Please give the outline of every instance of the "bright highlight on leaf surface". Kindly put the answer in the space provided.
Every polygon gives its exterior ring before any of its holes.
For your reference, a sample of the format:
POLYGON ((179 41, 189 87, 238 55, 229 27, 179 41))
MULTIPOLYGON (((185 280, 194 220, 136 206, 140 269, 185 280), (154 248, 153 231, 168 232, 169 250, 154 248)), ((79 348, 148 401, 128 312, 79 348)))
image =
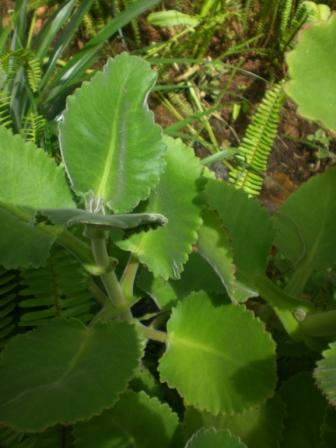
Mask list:
POLYGON ((133 447, 140 448, 169 448, 175 445, 172 444, 173 437, 178 425, 178 416, 171 410, 167 404, 163 404, 155 397, 151 398, 144 392, 137 393, 129 391, 120 397, 119 401, 110 409, 95 417, 88 422, 81 423, 76 426, 74 432, 76 448, 86 448, 99 447, 128 448, 133 447))
POLYGON ((57 235, 45 232, 43 226, 37 227, 33 226, 34 216, 38 209, 48 207, 74 207, 70 192, 67 185, 63 169, 59 167, 43 151, 36 148, 34 144, 25 142, 19 135, 14 135, 4 127, 0 127, 0 229, 0 263, 7 268, 26 267, 31 266, 38 267, 44 265, 47 259, 50 247, 57 235))
POLYGON ((287 62, 289 70, 290 81, 286 84, 286 92, 298 105, 298 112, 306 118, 319 121, 325 126, 335 131, 336 127, 336 48, 335 44, 336 38, 336 17, 332 16, 331 20, 324 22, 320 22, 300 32, 297 45, 287 56, 287 62))
POLYGON ((188 442, 185 448, 247 448, 247 446, 237 437, 231 434, 228 430, 224 430, 206 429, 202 429, 194 435, 188 442))
POLYGON ((141 354, 138 340, 134 327, 124 322, 115 321, 87 328, 80 321, 73 319, 68 321, 58 320, 11 340, 2 354, 0 362, 0 421, 20 431, 36 432, 58 423, 72 423, 85 418, 89 418, 112 406, 129 381, 138 364, 141 354))
POLYGON ((336 342, 330 344, 329 348, 323 352, 323 360, 319 361, 315 370, 314 375, 320 388, 328 400, 332 405, 336 406, 336 342))
POLYGON ((185 264, 192 249, 192 245, 197 239, 197 231, 201 224, 200 209, 196 202, 197 192, 197 181, 201 173, 202 167, 198 159, 193 155, 192 151, 179 140, 175 140, 165 136, 164 141, 167 146, 166 161, 166 167, 157 187, 153 192, 144 211, 148 213, 160 213, 168 219, 168 223, 162 228, 134 235, 128 240, 119 244, 122 249, 129 250, 135 253, 141 262, 145 264, 155 276, 160 276, 165 279, 172 278, 179 278, 185 264))
POLYGON ((161 129, 153 120, 153 113, 147 108, 147 97, 156 80, 156 74, 151 69, 149 64, 140 58, 123 53, 108 62, 103 72, 97 72, 89 83, 85 83, 69 98, 60 128, 60 138, 63 157, 74 191, 81 196, 92 192, 98 202, 102 200, 114 212, 122 213, 130 211, 141 201, 148 197, 152 188, 156 185, 164 166, 164 157, 165 147, 161 140, 161 129))
POLYGON ((272 395, 276 380, 275 367, 275 345, 269 334, 264 329, 263 324, 242 306, 234 305, 226 305, 215 307, 203 291, 190 296, 177 305, 172 314, 167 326, 168 336, 167 349, 160 361, 159 369, 161 380, 167 382, 169 386, 176 389, 187 403, 201 410, 206 410, 214 414, 240 412, 264 401, 272 395))

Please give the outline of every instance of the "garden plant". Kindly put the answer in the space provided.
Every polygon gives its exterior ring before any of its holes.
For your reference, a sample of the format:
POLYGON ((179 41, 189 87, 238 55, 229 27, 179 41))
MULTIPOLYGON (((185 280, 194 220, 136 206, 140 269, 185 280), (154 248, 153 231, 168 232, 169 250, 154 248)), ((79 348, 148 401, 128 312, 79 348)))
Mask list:
MULTIPOLYGON (((59 159, 18 134, 19 126, 0 125, 0 334, 4 347, 0 355, 0 400, 1 446, 24 448, 74 447, 205 448, 333 448, 336 444, 336 306, 331 291, 319 302, 308 293, 320 279, 332 275, 335 266, 336 168, 331 167, 302 184, 273 214, 257 200, 269 150, 275 136, 285 93, 297 104, 299 113, 334 133, 336 129, 336 17, 328 17, 301 30, 293 48, 287 53, 288 79, 279 82, 266 94, 237 152, 245 163, 231 170, 228 181, 217 177, 211 169, 213 163, 225 158, 225 150, 201 159, 192 148, 157 124, 147 101, 154 89, 158 74, 144 58, 124 52, 110 59, 66 99, 65 111, 58 117, 59 159), (267 114, 269 129, 257 133, 267 114), (12 314, 19 293, 21 313, 12 314)), ((152 16, 151 20, 171 20, 168 14, 152 16)), ((281 45, 286 47, 290 33, 284 33, 281 45)), ((60 107, 65 92, 58 83, 60 107)), ((198 41, 196 51, 205 51, 198 41)))

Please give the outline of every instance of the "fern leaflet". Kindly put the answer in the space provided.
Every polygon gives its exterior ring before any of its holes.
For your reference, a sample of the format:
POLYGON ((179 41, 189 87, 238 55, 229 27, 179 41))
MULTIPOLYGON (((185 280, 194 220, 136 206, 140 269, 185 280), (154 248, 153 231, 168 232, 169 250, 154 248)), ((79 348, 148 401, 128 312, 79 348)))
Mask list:
POLYGON ((229 182, 239 189, 244 189, 250 196, 256 196, 260 193, 263 183, 263 176, 267 167, 267 163, 277 131, 280 120, 280 114, 284 99, 284 95, 282 87, 282 83, 278 83, 271 89, 267 91, 252 120, 246 131, 245 135, 239 148, 239 155, 238 157, 242 159, 243 163, 232 170, 229 176, 229 182))
POLYGON ((6 271, 4 268, 0 267, 0 346, 4 345, 6 341, 10 336, 15 328, 15 322, 14 315, 16 307, 17 297, 17 288, 18 286, 16 273, 12 271, 6 271))
POLYGON ((90 290, 90 279, 81 266, 73 256, 62 248, 55 246, 52 250, 46 267, 37 269, 30 269, 22 272, 22 284, 23 288, 20 293, 24 298, 18 303, 22 311, 18 325, 21 326, 33 326, 45 324, 50 318, 59 317, 75 317, 80 319, 86 323, 93 317, 92 308, 94 303, 90 290))

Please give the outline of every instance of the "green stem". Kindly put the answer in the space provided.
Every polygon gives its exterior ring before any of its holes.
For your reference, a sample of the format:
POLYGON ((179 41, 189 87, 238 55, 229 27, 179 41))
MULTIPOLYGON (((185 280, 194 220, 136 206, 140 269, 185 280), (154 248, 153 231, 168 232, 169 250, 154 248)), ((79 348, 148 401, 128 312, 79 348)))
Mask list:
POLYGON ((131 254, 128 261, 127 265, 122 275, 120 282, 123 293, 128 303, 132 300, 134 293, 133 294, 134 287, 134 283, 137 272, 139 267, 139 263, 137 257, 133 254, 131 254))
POLYGON ((168 338, 168 337, 167 333, 154 329, 155 328, 145 326, 139 323, 138 322, 137 327, 140 332, 146 339, 150 339, 158 342, 165 343, 167 342, 168 338))
POLYGON ((227 148, 229 149, 220 150, 222 151, 210 155, 201 160, 201 164, 206 166, 226 159, 230 159, 235 155, 239 153, 239 150, 236 148, 227 148))
POLYGON ((300 324, 302 331, 306 334, 312 337, 319 337, 336 336, 336 310, 331 310, 329 311, 321 312, 309 314, 300 324))
POLYGON ((113 305, 118 309, 124 309, 121 315, 124 319, 130 321, 132 318, 131 312, 127 307, 122 289, 114 271, 111 267, 111 261, 107 251, 106 245, 106 241, 105 237, 97 236, 99 237, 91 237, 91 245, 92 251, 97 265, 105 273, 101 274, 101 278, 107 294, 113 305))

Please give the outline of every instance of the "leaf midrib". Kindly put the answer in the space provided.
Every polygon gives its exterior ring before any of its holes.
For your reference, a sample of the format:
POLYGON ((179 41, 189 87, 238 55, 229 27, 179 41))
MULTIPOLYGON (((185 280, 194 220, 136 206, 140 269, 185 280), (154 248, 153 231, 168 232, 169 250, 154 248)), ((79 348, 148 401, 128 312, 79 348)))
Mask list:
MULTIPOLYGON (((117 154, 116 150, 118 139, 118 131, 120 123, 120 111, 123 98, 127 95, 124 94, 130 75, 130 72, 128 72, 124 79, 122 84, 119 89, 117 99, 114 107, 117 112, 112 123, 110 134, 110 143, 108 149, 105 163, 102 174, 101 179, 97 187, 97 194, 98 198, 106 199, 106 193, 107 185, 110 175, 114 160, 117 154)), ((120 154, 122 155, 118 158, 124 160, 124 154, 120 154)), ((119 171, 119 167, 115 170, 118 176, 119 171)))

